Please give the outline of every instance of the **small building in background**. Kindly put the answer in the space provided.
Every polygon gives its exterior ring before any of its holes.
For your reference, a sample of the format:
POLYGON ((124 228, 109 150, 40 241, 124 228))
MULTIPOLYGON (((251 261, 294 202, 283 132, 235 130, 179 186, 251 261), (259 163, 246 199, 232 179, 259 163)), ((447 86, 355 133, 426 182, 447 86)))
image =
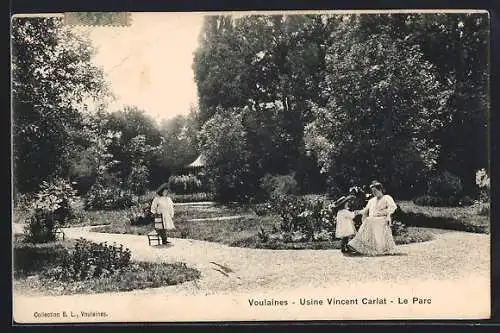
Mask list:
POLYGON ((185 170, 189 173, 196 174, 204 170, 205 166, 205 159, 203 155, 204 154, 200 154, 193 162, 184 167, 185 170))

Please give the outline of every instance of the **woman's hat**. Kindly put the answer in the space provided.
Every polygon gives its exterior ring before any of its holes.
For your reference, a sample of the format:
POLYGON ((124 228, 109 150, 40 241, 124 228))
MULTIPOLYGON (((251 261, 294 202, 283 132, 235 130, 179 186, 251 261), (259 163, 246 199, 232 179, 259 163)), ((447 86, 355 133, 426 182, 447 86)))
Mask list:
POLYGON ((344 205, 347 202, 355 198, 354 196, 350 195, 348 196, 343 196, 336 200, 333 204, 336 208, 337 207, 344 205))
POLYGON ((169 188, 168 183, 163 183, 156 191, 156 192, 158 195, 162 195, 162 193, 165 189, 169 190, 169 188))

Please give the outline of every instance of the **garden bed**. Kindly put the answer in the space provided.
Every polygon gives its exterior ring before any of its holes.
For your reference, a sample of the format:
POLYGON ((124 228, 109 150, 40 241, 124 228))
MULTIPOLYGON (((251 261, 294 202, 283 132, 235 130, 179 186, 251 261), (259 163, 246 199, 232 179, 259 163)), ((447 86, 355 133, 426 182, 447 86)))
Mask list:
MULTIPOLYGON (((253 236, 251 237, 234 242, 229 245, 236 247, 259 248, 265 249, 288 250, 296 250, 311 249, 315 250, 328 249, 341 249, 341 241, 337 239, 333 240, 304 241, 298 242, 283 242, 285 241, 275 239, 264 242, 257 236, 253 236)), ((399 245, 429 241, 434 239, 434 233, 426 228, 410 227, 409 226, 407 234, 398 235, 394 236, 395 243, 399 245)))
MULTIPOLYGON (((273 241, 265 243, 261 241, 258 235, 261 228, 269 232, 280 223, 280 217, 275 215, 255 217, 242 217, 231 220, 213 221, 196 221, 178 220, 175 222, 177 230, 168 232, 168 237, 181 238, 186 238, 220 243, 235 247, 259 248, 280 249, 340 249, 340 241, 336 240, 330 241, 288 242, 273 241)), ((92 231, 97 232, 145 235, 154 229, 152 225, 142 226, 131 226, 126 223, 122 222, 109 225, 93 228, 92 231)), ((395 240, 397 244, 404 244, 428 241, 433 239, 433 232, 424 228, 409 227, 407 235, 396 236, 395 240)))
POLYGON ((174 285, 197 279, 201 276, 198 270, 188 267, 183 263, 166 263, 132 262, 115 274, 100 277, 77 280, 67 280, 57 279, 48 272, 58 268, 65 254, 74 249, 76 240, 54 242, 42 244, 31 244, 23 243, 20 237, 15 237, 14 252, 14 279, 13 283, 14 289, 22 293, 57 295, 85 293, 117 292, 174 285))

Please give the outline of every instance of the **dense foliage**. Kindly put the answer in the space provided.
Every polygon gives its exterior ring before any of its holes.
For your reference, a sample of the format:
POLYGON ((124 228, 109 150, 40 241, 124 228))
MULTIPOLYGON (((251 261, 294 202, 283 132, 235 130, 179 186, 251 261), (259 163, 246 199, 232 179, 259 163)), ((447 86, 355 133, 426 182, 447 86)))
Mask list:
POLYGON ((15 189, 21 192, 36 190, 41 181, 51 176, 62 176, 67 171, 69 158, 73 149, 73 144, 82 126, 81 121, 82 104, 84 100, 94 98, 102 101, 106 90, 102 71, 93 64, 92 59, 94 51, 88 39, 74 33, 57 18, 14 18, 12 26, 12 60, 13 128, 13 140, 15 175, 15 189))
POLYGON ((426 193, 430 185, 426 179, 447 171, 459 177, 463 194, 475 196, 474 171, 488 164, 486 131, 488 115, 488 15, 476 14, 385 14, 381 15, 304 15, 246 16, 238 18, 227 16, 212 16, 205 19, 193 67, 198 88, 200 111, 199 118, 205 123, 202 133, 212 139, 208 145, 206 140, 201 142, 201 148, 209 157, 213 153, 211 177, 220 193, 237 187, 253 198, 262 194, 253 185, 267 173, 281 175, 293 172, 302 192, 323 191, 326 184, 333 195, 344 194, 351 185, 379 178, 394 195, 408 198, 426 193), (215 136, 215 126, 227 127, 215 136), (228 162, 237 154, 236 163, 228 162))
POLYGON ((199 193, 203 191, 203 185, 201 181, 197 176, 191 174, 187 175, 172 176, 169 178, 168 185, 170 190, 177 194, 186 194, 199 193))
POLYGON ((74 249, 66 253, 62 258, 60 264, 46 271, 45 275, 56 280, 68 281, 75 280, 85 280, 95 278, 104 277, 119 273, 123 269, 127 267, 130 263, 131 253, 129 249, 125 248, 121 245, 101 243, 95 243, 82 238, 77 240, 74 249))
POLYGON ((94 51, 88 38, 66 26, 57 18, 15 18, 12 31, 13 58, 14 158, 14 190, 23 193, 36 192, 40 183, 56 177, 68 179, 85 199, 86 207, 109 209, 129 207, 135 198, 169 179, 179 195, 194 192, 212 192, 219 201, 260 202, 281 193, 327 192, 334 197, 345 194, 353 184, 365 184, 374 179, 380 180, 395 197, 438 204, 463 204, 468 196, 481 199, 483 212, 489 189, 476 185, 475 172, 483 168, 485 175, 489 173, 487 148, 488 98, 488 15, 476 14, 424 14, 409 13, 384 15, 293 15, 207 16, 201 31, 199 46, 194 55, 193 69, 199 97, 199 106, 190 108, 189 114, 159 123, 133 105, 113 113, 106 110, 109 93, 102 71, 92 63, 94 51), (201 153, 205 155, 206 163, 201 188, 196 180, 170 177, 185 173, 183 168, 201 153))
POLYGON ((50 182, 43 181, 40 186, 39 190, 33 195, 21 201, 21 209, 26 212, 25 229, 25 240, 32 243, 44 243, 54 241, 56 237, 55 231, 58 226, 64 226, 68 221, 77 218, 73 208, 73 202, 75 199, 75 191, 67 181, 59 178, 55 178, 50 182))

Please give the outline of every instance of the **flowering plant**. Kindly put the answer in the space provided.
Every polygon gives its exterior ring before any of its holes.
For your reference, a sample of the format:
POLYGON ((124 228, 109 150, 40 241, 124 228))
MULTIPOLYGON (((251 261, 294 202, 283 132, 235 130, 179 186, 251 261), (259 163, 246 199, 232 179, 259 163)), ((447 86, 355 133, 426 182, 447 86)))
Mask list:
POLYGON ((476 185, 478 186, 480 193, 480 200, 483 202, 489 202, 490 183, 490 179, 485 169, 484 168, 479 170, 476 173, 476 185))

